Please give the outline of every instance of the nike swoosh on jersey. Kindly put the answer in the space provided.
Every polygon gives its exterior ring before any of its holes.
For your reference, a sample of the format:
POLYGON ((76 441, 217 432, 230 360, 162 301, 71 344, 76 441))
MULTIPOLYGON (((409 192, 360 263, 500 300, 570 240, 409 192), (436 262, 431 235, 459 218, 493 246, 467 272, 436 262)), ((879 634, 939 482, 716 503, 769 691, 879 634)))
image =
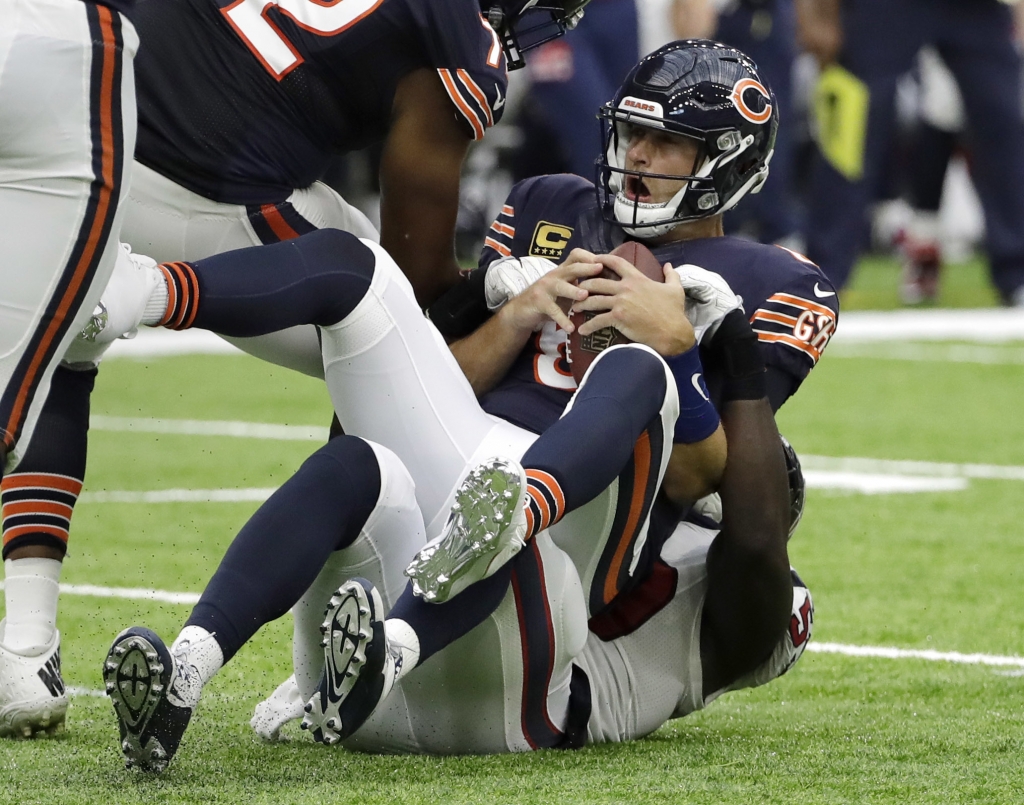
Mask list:
POLYGON ((825 298, 835 296, 835 292, 831 291, 822 291, 819 287, 818 283, 815 283, 813 290, 816 297, 821 298, 825 298))
POLYGON ((691 378, 691 382, 693 386, 700 396, 706 401, 711 402, 701 387, 700 383, 701 373, 694 373, 691 378))
POLYGON ((499 86, 495 84, 496 93, 497 97, 492 106, 493 110, 496 111, 504 106, 505 102, 505 98, 503 97, 499 86))

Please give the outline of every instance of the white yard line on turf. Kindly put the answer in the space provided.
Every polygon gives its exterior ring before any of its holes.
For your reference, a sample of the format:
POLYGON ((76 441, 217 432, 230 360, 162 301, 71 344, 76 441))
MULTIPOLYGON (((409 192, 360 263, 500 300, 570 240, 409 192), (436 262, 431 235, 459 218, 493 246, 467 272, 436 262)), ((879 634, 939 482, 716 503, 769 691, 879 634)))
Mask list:
POLYGON ((823 653, 838 654, 855 657, 867 657, 889 659, 917 659, 929 661, 979 665, 1024 668, 1024 657, 977 654, 964 654, 957 652, 943 652, 932 650, 915 650, 886 647, 860 646, 835 643, 812 642, 807 645, 807 651, 823 653))
POLYGON ((191 435, 220 436, 274 440, 284 440, 326 442, 329 435, 329 428, 310 425, 289 425, 231 421, 118 417, 93 414, 90 418, 90 428, 94 430, 116 432, 136 432, 191 435))
POLYGON ((969 484, 968 478, 958 477, 939 477, 855 472, 845 471, 829 471, 805 469, 804 476, 807 488, 837 490, 870 495, 881 494, 943 492, 963 491, 969 484))
POLYGON ((889 360, 923 362, 962 363, 988 365, 1006 365, 1017 366, 1024 365, 1024 349, 1010 346, 987 346, 960 344, 942 344, 883 342, 840 342, 831 346, 827 353, 830 358, 866 358, 874 360, 889 360))
POLYGON ((78 499, 83 502, 98 503, 166 503, 189 502, 209 503, 242 502, 263 502, 274 492, 276 488, 239 488, 237 489, 171 489, 147 491, 105 491, 85 492, 78 499))
POLYGON ((832 457, 800 454, 801 463, 804 470, 816 470, 843 473, 874 473, 894 476, 903 474, 933 477, 1024 481, 1024 466, 979 464, 964 464, 901 460, 890 460, 856 457, 832 457))

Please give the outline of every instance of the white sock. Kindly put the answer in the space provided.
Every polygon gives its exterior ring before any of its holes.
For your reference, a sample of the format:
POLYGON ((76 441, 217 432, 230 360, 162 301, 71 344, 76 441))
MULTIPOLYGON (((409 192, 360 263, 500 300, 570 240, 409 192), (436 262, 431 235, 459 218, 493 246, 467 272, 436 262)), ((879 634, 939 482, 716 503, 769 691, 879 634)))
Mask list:
POLYGON ((211 632, 197 626, 186 626, 180 633, 170 648, 171 652, 183 667, 182 671, 187 677, 179 681, 174 691, 186 706, 193 707, 198 703, 203 685, 208 683, 224 664, 223 651, 211 632))
POLYGON ((28 656, 38 656, 48 647, 55 634, 60 578, 62 564, 61 560, 32 557, 5 561, 5 584, 6 618, 5 631, 1 639, 4 646, 13 652, 28 656))
POLYGON ((161 280, 153 291, 145 307, 141 321, 141 325, 156 326, 163 319, 167 312, 167 307, 169 294, 166 276, 160 271, 161 280))
POLYGON ((401 663, 396 672, 395 683, 402 678, 418 665, 420 653, 420 645, 418 637, 410 625, 402 619, 390 618, 385 621, 385 632, 387 640, 391 647, 401 651, 401 663))

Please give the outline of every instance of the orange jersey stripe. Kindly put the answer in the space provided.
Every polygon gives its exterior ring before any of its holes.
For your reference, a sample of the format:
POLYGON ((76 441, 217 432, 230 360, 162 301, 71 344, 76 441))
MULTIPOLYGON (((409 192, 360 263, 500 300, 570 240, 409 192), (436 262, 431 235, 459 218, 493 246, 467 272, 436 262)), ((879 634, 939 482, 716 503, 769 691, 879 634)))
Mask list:
POLYGON ((495 221, 492 225, 490 229, 498 234, 506 236, 510 238, 514 237, 515 233, 515 228, 495 221))
POLYGON ((484 243, 491 248, 503 256, 507 257, 511 255, 511 249, 490 237, 485 237, 484 243))
POLYGON ((457 72, 458 77, 476 100, 485 114, 488 128, 494 125, 494 120, 491 110, 484 93, 465 69, 459 68, 457 72))
POLYGON ((36 488, 56 490, 78 496, 82 488, 82 482, 73 477, 47 473, 15 473, 3 478, 0 482, 0 489, 7 491, 36 488))
POLYGON ((765 310, 759 308, 751 318, 751 323, 757 320, 769 321, 778 323, 792 327, 796 325, 797 321, 796 317, 765 310))
POLYGON ((820 357, 820 351, 810 344, 803 342, 791 335, 775 333, 770 333, 758 330, 755 330, 759 340, 774 343, 781 343, 796 349, 807 354, 816 363, 820 357))
POLYGON ((474 140, 482 139, 484 135, 484 130, 479 120, 460 93, 451 76, 448 70, 442 69, 438 69, 438 71, 449 97, 472 127, 474 132, 474 140))
POLYGON ((604 583, 603 596, 604 603, 608 604, 618 592, 618 577, 628 548, 632 543, 634 535, 638 527, 646 496, 651 458, 650 436, 645 430, 638 439, 634 449, 634 465, 636 469, 634 480, 633 492, 626 524, 614 554, 604 583))
POLYGON ((832 318, 836 316, 835 312, 831 309, 827 307, 806 299, 788 294, 782 293, 777 293, 770 297, 768 301, 773 301, 799 308, 832 318))
POLYGON ((115 154, 113 110, 115 67, 116 39, 113 27, 113 12, 105 6, 96 5, 104 53, 100 80, 99 119, 101 154, 100 184, 95 211, 84 248, 56 310, 37 347, 19 389, 8 421, 3 428, 12 434, 18 432, 30 392, 34 388, 37 376, 42 369, 49 347, 62 327, 85 280, 97 251, 103 244, 101 240, 112 198, 115 180, 114 173, 115 154))
POLYGON ((514 208, 508 204, 502 206, 501 210, 501 214, 510 217, 514 217, 514 208))

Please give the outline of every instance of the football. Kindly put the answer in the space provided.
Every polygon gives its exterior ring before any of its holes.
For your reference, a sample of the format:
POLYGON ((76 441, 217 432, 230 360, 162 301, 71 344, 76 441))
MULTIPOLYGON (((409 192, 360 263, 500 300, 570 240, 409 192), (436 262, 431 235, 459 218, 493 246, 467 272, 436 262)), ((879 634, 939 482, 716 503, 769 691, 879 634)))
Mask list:
MULTIPOLYGON (((607 327, 594 333, 584 336, 579 335, 579 328, 583 323, 597 314, 590 312, 575 312, 570 317, 575 329, 567 338, 567 356, 574 379, 579 384, 590 365, 598 354, 605 349, 616 344, 632 343, 630 339, 613 327, 607 327)), ((664 276, 661 263, 647 247, 635 240, 624 243, 612 251, 612 255, 622 257, 633 265, 643 274, 654 281, 663 282, 664 276)), ((598 276, 619 281, 619 275, 607 268, 598 276)))

